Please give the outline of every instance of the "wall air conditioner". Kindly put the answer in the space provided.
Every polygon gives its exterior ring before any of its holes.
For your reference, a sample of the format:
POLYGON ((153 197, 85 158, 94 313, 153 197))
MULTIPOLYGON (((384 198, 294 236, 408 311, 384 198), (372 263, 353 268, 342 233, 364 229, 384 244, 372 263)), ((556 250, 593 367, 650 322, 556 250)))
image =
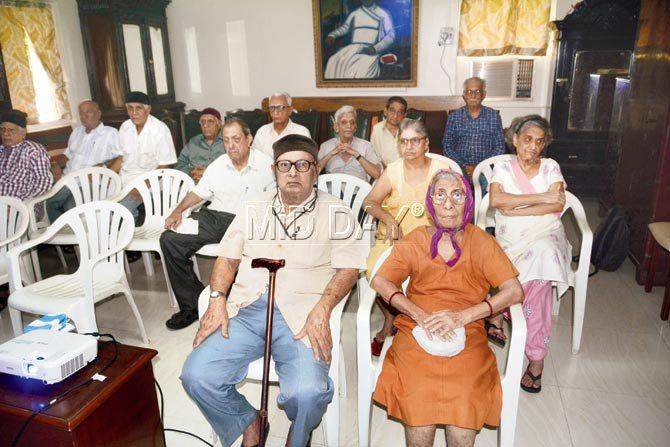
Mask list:
POLYGON ((531 100, 531 98, 534 59, 518 59, 514 58, 504 59, 490 59, 475 59, 470 62, 470 76, 476 76, 486 80, 487 99, 504 100, 531 100))

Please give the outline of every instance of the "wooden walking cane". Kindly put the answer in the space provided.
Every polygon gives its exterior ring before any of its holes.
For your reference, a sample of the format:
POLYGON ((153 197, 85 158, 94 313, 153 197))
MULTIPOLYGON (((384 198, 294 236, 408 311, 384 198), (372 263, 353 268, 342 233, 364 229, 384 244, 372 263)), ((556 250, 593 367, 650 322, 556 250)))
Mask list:
POLYGON ((269 288, 266 320, 265 345, 263 364, 262 389, 261 396, 261 408, 259 414, 260 418, 259 439, 259 447, 265 447, 266 430, 268 421, 268 402, 269 380, 269 372, 271 356, 272 327, 274 308, 275 282, 276 272, 281 268, 285 266, 285 259, 280 259, 254 258, 251 264, 251 268, 266 268, 269 272, 269 288))

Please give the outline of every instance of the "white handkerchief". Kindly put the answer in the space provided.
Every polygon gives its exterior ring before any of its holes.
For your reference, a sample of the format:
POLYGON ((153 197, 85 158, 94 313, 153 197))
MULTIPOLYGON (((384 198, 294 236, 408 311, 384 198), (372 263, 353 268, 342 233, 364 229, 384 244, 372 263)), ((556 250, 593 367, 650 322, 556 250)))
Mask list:
POLYGON ((198 221, 194 219, 190 218, 182 219, 182 222, 176 230, 177 233, 183 234, 198 235, 198 221))
POLYGON ((428 353, 435 356, 442 356, 451 357, 460 353, 464 348, 466 339, 465 334, 464 327, 461 327, 454 329, 455 337, 449 341, 444 341, 434 335, 432 336, 432 340, 429 340, 424 329, 418 325, 413 329, 412 333, 418 344, 428 353))

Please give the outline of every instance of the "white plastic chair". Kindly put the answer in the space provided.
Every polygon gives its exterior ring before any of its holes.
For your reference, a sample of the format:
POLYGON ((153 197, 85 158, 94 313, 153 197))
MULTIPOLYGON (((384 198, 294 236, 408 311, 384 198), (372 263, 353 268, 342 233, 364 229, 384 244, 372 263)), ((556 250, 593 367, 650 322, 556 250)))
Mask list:
MULTIPOLYGON (((370 286, 366 278, 362 277, 358 282, 360 302, 357 314, 357 348, 358 370, 358 407, 359 447, 368 447, 370 443, 369 439, 372 402, 371 397, 382 368, 384 358, 392 343, 393 337, 386 337, 379 359, 374 361, 371 354, 370 336, 370 321, 372 308, 377 294, 370 286)), ((500 447, 512 447, 514 443, 519 395, 526 335, 526 323, 520 303, 510 307, 512 329, 509 339, 509 347, 505 371, 501 378, 503 397, 500 426, 498 432, 498 443, 500 447)), ((378 270, 391 252, 393 247, 389 247, 379 258, 372 271, 371 278, 375 276, 378 270)), ((409 279, 402 285, 406 291, 409 279)))
POLYGON ((96 332, 97 326, 94 308, 94 304, 110 296, 120 293, 124 294, 137 321, 143 342, 148 343, 146 332, 126 278, 123 264, 124 250, 132 238, 134 226, 132 215, 124 206, 115 203, 99 201, 78 206, 61 215, 42 235, 21 244, 9 250, 10 284, 11 294, 8 301, 13 329, 16 337, 23 332, 21 312, 26 312, 43 315, 50 313, 65 313, 74 323, 79 333, 96 332), (80 251, 80 261, 78 270, 74 274, 57 275, 24 287, 19 266, 19 258, 21 253, 49 240, 66 226, 71 227, 80 251))
MULTIPOLYGON (((581 234, 581 247, 576 269, 573 268, 575 281, 575 284, 569 284, 573 289, 573 322, 572 353, 576 354, 579 352, 584 319, 590 261, 593 239, 593 234, 588 222, 584 209, 578 198, 568 191, 566 191, 566 203, 562 215, 571 209, 581 234)), ((489 194, 481 200, 477 223, 482 229, 486 224, 486 218, 489 208, 489 194)), ((560 306, 560 298, 556 287, 554 286, 553 297, 554 295, 553 311, 553 315, 558 315, 560 306)))
MULTIPOLYGON (((339 447, 339 413, 340 380, 344 371, 343 355, 340 342, 341 334, 341 319, 344 306, 349 297, 347 294, 347 297, 343 298, 333 310, 330 319, 330 324, 332 339, 332 357, 329 372, 329 376, 333 382, 333 386, 334 390, 333 399, 328 406, 324 417, 326 425, 326 436, 327 446, 332 447, 339 447)), ((246 380, 262 381, 263 371, 263 357, 249 364, 246 380)), ((210 287, 208 285, 199 296, 198 306, 199 318, 201 318, 207 309, 209 302, 210 287)), ((275 369, 274 359, 270 361, 270 381, 277 383, 279 379, 275 369)), ((215 432, 212 439, 217 440, 215 432)))
POLYGON ((133 189, 137 190, 141 196, 145 209, 145 219, 142 225, 136 228, 133 238, 126 250, 142 252, 144 265, 148 276, 154 276, 153 265, 150 252, 155 252, 159 253, 166 280, 170 302, 173 307, 178 307, 169 279, 159 241, 160 236, 165 230, 164 226, 165 220, 187 194, 195 185, 192 178, 179 170, 171 169, 160 169, 150 171, 135 178, 125 186, 119 195, 112 200, 119 201, 129 194, 133 189))
POLYGON ((458 164, 458 163, 451 159, 445 156, 439 154, 428 152, 427 154, 426 152, 426 157, 433 159, 440 160, 448 164, 452 170, 459 173, 460 174, 462 174, 462 170, 458 164))
MULTIPOLYGON (((26 203, 30 216, 30 225, 29 238, 33 239, 39 236, 50 225, 45 211, 43 218, 38 222, 35 215, 35 205, 44 203, 64 188, 68 188, 72 194, 76 206, 95 201, 105 200, 118 194, 121 188, 121 180, 118 174, 111 170, 103 167, 88 167, 63 176, 46 194, 29 199, 26 203)), ((58 255, 64 268, 68 268, 60 245, 76 245, 76 238, 67 227, 51 239, 46 241, 45 244, 56 245, 58 255)), ((35 249, 31 253, 38 281, 42 279, 40 267, 35 249)))
MULTIPOLYGON (((502 154, 485 159, 476 166, 473 172, 474 200, 475 198, 474 207, 474 222, 478 222, 479 207, 483 194, 480 182, 479 181, 480 175, 484 176, 488 184, 490 184, 492 177, 492 169, 494 165, 499 162, 508 160, 516 155, 510 154, 502 154)), ((486 225, 492 228, 495 224, 492 213, 486 221, 486 225)))
MULTIPOLYGON (((29 215, 28 210, 21 200, 12 197, 0 196, 0 286, 9 282, 8 267, 8 250, 25 240, 25 236, 27 232, 29 224, 29 215)), ((30 278, 30 282, 34 282, 34 278, 30 278)))

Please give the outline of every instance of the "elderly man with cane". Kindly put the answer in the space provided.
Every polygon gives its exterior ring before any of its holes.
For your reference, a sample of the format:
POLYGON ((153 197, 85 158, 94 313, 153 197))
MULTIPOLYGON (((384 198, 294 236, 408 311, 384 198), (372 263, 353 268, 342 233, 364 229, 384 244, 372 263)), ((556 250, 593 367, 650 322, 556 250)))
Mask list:
POLYGON ((307 446, 311 432, 319 423, 333 397, 332 382, 328 376, 332 343, 329 322, 331 311, 351 290, 365 264, 369 245, 350 209, 339 199, 315 188, 318 147, 309 137, 288 134, 273 145, 277 189, 250 198, 236 216, 220 244, 219 254, 210 279, 211 294, 208 307, 194 341, 194 349, 185 362, 181 376, 184 388, 197 404, 218 435, 223 445, 229 446, 243 433, 243 446, 263 445, 266 439, 260 437, 261 426, 266 437, 269 427, 260 425, 264 415, 258 413, 234 387, 245 378, 250 363, 264 356, 267 335, 271 335, 271 350, 280 384, 279 405, 283 407, 292 423, 286 446, 307 446), (266 321, 271 322, 271 334, 266 334, 266 321), (274 318, 268 318, 269 300, 274 318))

